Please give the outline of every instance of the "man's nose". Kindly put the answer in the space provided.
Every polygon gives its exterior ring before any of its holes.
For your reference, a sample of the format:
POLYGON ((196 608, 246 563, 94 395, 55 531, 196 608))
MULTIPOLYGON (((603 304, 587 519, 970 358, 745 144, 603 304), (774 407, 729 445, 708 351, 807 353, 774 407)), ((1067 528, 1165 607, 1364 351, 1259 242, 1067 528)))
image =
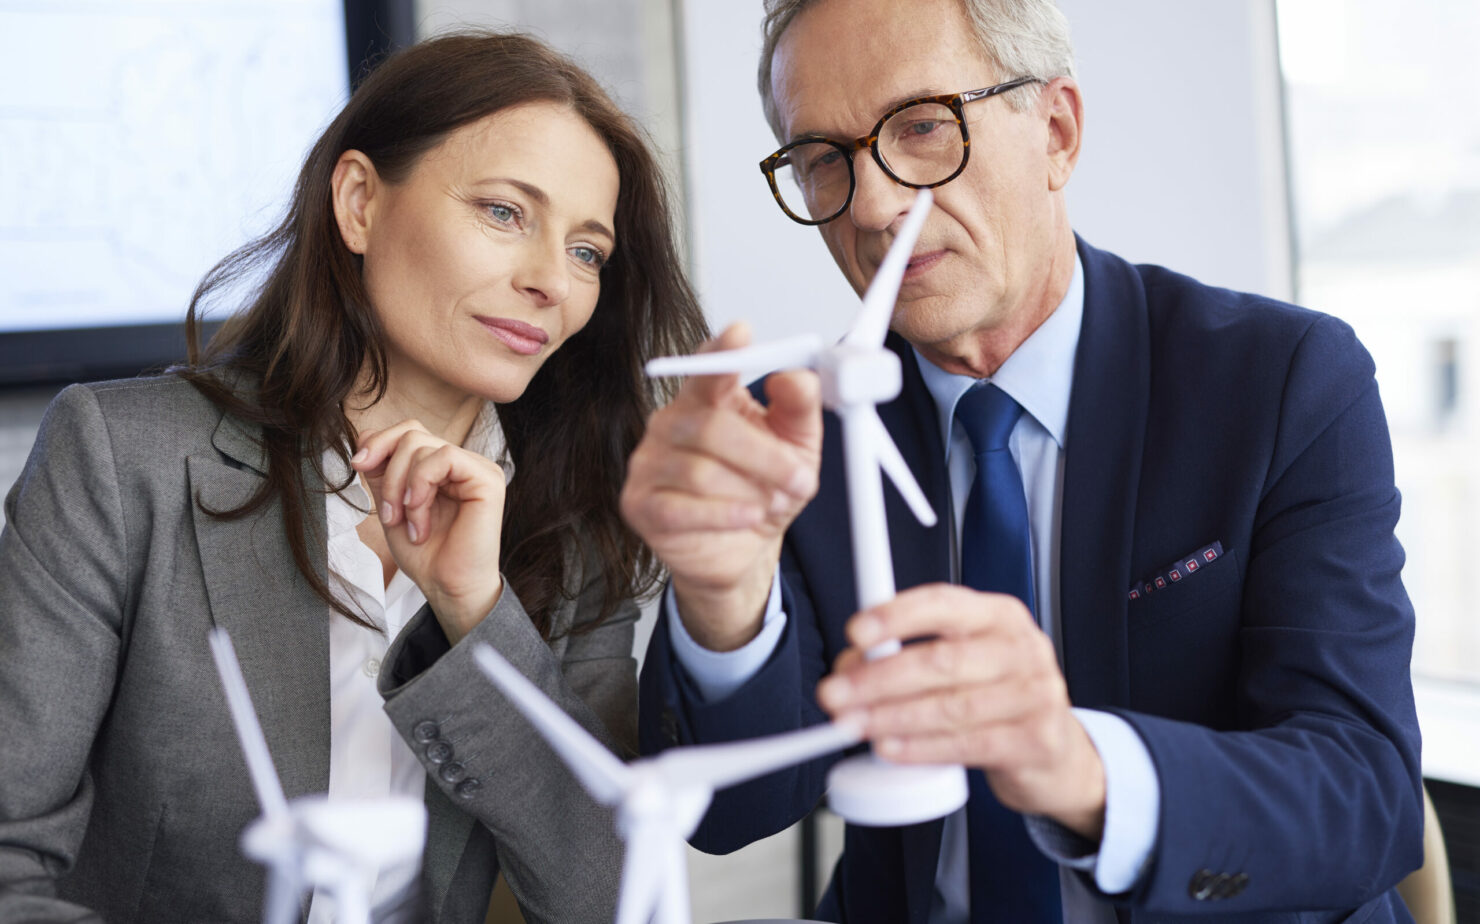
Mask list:
POLYGON ((900 184, 884 172, 871 155, 871 151, 866 148, 857 153, 854 160, 855 190, 849 209, 849 218, 858 229, 871 232, 884 230, 907 212, 915 197, 915 190, 900 184))

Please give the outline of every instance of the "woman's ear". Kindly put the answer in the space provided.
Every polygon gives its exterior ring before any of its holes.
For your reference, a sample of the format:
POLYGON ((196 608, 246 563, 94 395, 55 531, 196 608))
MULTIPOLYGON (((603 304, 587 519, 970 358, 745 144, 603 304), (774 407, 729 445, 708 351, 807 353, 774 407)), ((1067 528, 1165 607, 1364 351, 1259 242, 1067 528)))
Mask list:
POLYGON ((336 221, 345 245, 351 252, 363 255, 366 251, 374 211, 373 206, 380 182, 374 166, 368 157, 358 150, 347 150, 340 156, 331 179, 333 205, 336 221))

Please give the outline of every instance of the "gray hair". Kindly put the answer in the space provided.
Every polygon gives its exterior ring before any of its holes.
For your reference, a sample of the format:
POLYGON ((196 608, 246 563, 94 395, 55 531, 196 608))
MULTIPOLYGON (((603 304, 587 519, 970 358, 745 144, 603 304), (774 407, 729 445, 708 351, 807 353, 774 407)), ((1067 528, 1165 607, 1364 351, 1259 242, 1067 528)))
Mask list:
MULTIPOLYGON (((1075 69, 1067 19, 1052 0, 959 0, 963 5, 978 44, 987 59, 996 65, 1002 81, 1030 75, 1045 81, 1061 76, 1075 77, 1075 69)), ((798 14, 819 0, 764 0, 763 43, 758 72, 758 87, 767 120, 779 140, 781 136, 780 118, 772 89, 772 63, 780 38, 798 14)), ((1005 93, 1004 99, 1017 112, 1027 111, 1032 104, 1034 85, 1005 93)))

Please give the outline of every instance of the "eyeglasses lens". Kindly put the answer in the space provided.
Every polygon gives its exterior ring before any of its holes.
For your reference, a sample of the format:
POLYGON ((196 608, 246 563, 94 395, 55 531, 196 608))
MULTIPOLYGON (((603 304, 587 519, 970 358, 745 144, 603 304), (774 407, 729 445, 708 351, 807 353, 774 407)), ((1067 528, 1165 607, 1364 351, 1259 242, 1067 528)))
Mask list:
MULTIPOLYGON (((883 123, 877 143, 879 155, 895 178, 913 186, 928 186, 946 180, 960 167, 966 149, 959 124, 950 106, 937 103, 922 103, 897 112, 883 123)), ((846 206, 852 185, 850 163, 842 145, 821 141, 803 143, 789 149, 774 165, 775 186, 788 211, 801 218, 819 221, 833 217, 846 206)))
POLYGON ((945 180, 960 167, 964 152, 963 136, 951 107, 937 103, 923 103, 900 111, 889 118, 882 127, 878 141, 879 154, 886 165, 898 178, 913 186, 928 186, 945 180))

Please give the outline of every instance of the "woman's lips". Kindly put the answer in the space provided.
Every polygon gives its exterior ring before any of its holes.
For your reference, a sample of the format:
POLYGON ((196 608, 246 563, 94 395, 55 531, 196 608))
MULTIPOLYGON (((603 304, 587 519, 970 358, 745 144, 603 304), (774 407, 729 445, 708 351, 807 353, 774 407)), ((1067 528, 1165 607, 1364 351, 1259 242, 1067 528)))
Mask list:
POLYGON ((521 355, 533 355, 540 352, 549 339, 549 335, 538 327, 513 319, 475 316, 479 322, 513 351, 521 355))

